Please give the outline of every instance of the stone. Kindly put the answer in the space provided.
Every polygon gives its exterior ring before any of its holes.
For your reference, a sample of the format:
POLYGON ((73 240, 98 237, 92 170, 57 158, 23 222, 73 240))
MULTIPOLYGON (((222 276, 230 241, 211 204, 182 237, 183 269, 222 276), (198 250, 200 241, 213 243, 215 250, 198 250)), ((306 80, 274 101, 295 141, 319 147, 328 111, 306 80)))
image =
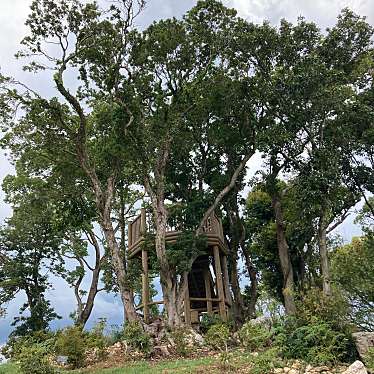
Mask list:
POLYGON ((368 374, 366 369, 363 363, 362 362, 357 360, 351 365, 348 368, 343 374, 368 374))
POLYGON ((200 346, 204 345, 204 341, 205 343, 203 336, 198 333, 193 329, 190 329, 186 335, 187 345, 191 347, 192 346, 196 346, 196 345, 200 346))
POLYGON ((167 346, 165 345, 161 345, 159 346, 154 346, 153 349, 154 354, 158 356, 162 356, 166 357, 170 356, 170 353, 167 346))
POLYGON ((254 319, 249 320, 247 323, 249 323, 253 325, 260 325, 266 328, 270 331, 271 328, 273 324, 272 319, 269 317, 262 316, 254 319))
POLYGON ((274 371, 275 374, 279 374, 283 373, 283 369, 281 368, 275 368, 274 371))
POLYGON ((369 348, 370 348, 374 347, 374 332, 357 332, 352 334, 352 336, 355 342, 356 348, 358 352, 361 359, 365 362, 365 356, 369 348))
POLYGON ((299 374, 299 371, 293 368, 291 368, 288 372, 288 374, 299 374))
POLYGON ((56 361, 59 365, 63 365, 63 366, 68 364, 68 358, 69 357, 60 355, 56 357, 56 361))

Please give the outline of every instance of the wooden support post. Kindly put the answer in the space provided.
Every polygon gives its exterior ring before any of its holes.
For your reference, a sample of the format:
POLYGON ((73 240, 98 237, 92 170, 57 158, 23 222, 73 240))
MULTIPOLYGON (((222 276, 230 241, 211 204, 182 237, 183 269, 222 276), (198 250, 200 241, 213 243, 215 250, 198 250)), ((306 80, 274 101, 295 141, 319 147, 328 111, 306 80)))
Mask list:
POLYGON ((224 280, 224 284, 225 294, 226 298, 230 305, 231 305, 232 301, 230 290, 229 281, 228 266, 227 261, 227 257, 228 256, 224 255, 222 257, 222 264, 224 280))
POLYGON ((207 311, 208 315, 212 315, 213 308, 212 307, 212 301, 208 299, 210 299, 212 298, 211 293, 211 286, 210 271, 209 269, 205 269, 203 275, 204 273, 204 280, 206 293, 207 303, 207 311))
POLYGON ((185 281, 187 282, 187 287, 185 292, 184 305, 185 324, 188 326, 192 325, 191 324, 191 317, 190 300, 188 283, 188 276, 186 276, 187 278, 185 281))
POLYGON ((132 227, 133 227, 132 223, 129 223, 128 228, 128 246, 129 248, 132 244, 132 227))
POLYGON ((144 236, 146 232, 146 212, 144 208, 142 208, 141 211, 140 229, 140 232, 142 236, 144 236))
POLYGON ((149 322, 149 286, 148 265, 148 255, 147 251, 143 249, 142 252, 142 266, 143 270, 142 275, 142 296, 143 310, 144 322, 147 323, 149 322))
POLYGON ((219 306, 220 316, 224 322, 225 320, 226 322, 227 318, 225 304, 225 297, 223 283, 222 276, 222 272, 220 258, 219 247, 215 245, 213 248, 214 259, 215 267, 217 290, 218 296, 220 300, 219 302, 219 306))

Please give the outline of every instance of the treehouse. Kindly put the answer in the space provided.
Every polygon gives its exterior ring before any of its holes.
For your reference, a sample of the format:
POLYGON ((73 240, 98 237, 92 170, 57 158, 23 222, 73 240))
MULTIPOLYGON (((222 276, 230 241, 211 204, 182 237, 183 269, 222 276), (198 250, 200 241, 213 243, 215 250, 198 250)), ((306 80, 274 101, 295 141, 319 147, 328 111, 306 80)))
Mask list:
MULTIPOLYGON (((206 219, 203 229, 206 239, 206 247, 203 254, 196 259, 188 276, 188 287, 185 294, 183 313, 182 317, 187 325, 193 325, 198 324, 204 314, 212 315, 216 314, 226 321, 231 305, 231 297, 229 289, 229 285, 227 259, 227 249, 224 242, 222 223, 214 212, 206 219)), ((147 241, 146 238, 152 237, 153 233, 153 226, 149 214, 148 216, 143 208, 140 215, 129 224, 128 239, 128 257, 140 256, 142 260, 142 304, 137 308, 143 312, 144 319, 147 323, 149 319, 149 306, 157 304, 162 304, 164 301, 154 301, 150 300, 149 283, 149 271, 147 241)), ((174 244, 182 233, 177 227, 170 227, 166 231, 166 243, 174 244)))

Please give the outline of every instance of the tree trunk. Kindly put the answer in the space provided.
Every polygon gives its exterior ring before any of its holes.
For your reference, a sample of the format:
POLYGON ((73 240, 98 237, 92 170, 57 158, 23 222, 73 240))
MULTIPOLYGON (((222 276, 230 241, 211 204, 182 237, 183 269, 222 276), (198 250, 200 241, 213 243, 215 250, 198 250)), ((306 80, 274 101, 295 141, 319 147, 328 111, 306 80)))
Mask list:
POLYGON ((90 289, 87 298, 86 302, 83 304, 81 309, 78 313, 77 317, 76 324, 81 326, 84 327, 88 320, 91 314, 94 305, 94 301, 97 293, 98 291, 98 285, 100 273, 101 268, 95 268, 92 273, 92 277, 90 289))
POLYGON ((133 295, 130 287, 127 281, 127 276, 124 263, 124 259, 122 258, 120 249, 116 240, 113 227, 111 222, 106 219, 103 223, 103 230, 107 245, 110 251, 112 264, 116 276, 117 284, 119 289, 122 302, 124 306, 124 310, 125 320, 132 321, 139 319, 134 304, 133 295))
POLYGON ((327 226, 325 222, 325 216, 323 213, 320 217, 318 225, 318 239, 320 258, 321 268, 323 287, 323 294, 326 296, 331 296, 331 290, 330 277, 329 264, 327 246, 327 226))
POLYGON ((256 317, 256 309, 255 309, 258 296, 258 286, 257 273, 252 261, 248 252, 244 247, 244 242, 242 245, 242 250, 247 270, 250 280, 250 300, 248 306, 248 315, 251 319, 256 317))
POLYGON ((167 316, 167 325, 172 329, 181 325, 182 322, 180 316, 179 299, 177 289, 177 278, 175 269, 171 268, 166 256, 166 249, 165 238, 167 226, 167 210, 165 206, 163 197, 158 196, 154 202, 153 200, 153 205, 156 221, 156 227, 155 244, 156 252, 160 267, 160 281, 163 294, 164 306, 167 316))
POLYGON ((295 314, 296 310, 294 299, 294 286, 293 271, 290 257, 289 248, 286 237, 285 232, 285 227, 283 213, 280 199, 278 193, 273 193, 272 200, 272 206, 274 210, 275 218, 277 239, 278 253, 280 261, 283 277, 283 284, 282 291, 286 313, 287 315, 291 315, 295 314))
POLYGON ((230 267, 229 265, 230 277, 230 282, 233 293, 233 314, 235 323, 239 328, 243 324, 244 318, 244 304, 242 296, 239 282, 238 267, 237 263, 238 257, 237 253, 232 253, 229 257, 230 267))

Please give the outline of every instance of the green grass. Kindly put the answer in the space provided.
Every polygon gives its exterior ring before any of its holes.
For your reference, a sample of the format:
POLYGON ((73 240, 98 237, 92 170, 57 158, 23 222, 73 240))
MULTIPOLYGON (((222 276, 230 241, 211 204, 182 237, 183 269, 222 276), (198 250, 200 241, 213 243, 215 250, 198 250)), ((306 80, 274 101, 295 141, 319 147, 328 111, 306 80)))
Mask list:
MULTIPOLYGON (((177 359, 169 361, 166 360, 157 362, 147 361, 138 361, 119 368, 97 369, 66 370, 62 370, 58 373, 65 374, 85 374, 89 373, 98 374, 173 374, 202 373, 206 374, 217 373, 223 373, 219 356, 214 357, 206 357, 191 359, 177 359)), ((237 367, 242 367, 249 363, 249 357, 243 353, 235 352, 232 356, 232 363, 237 367)), ((0 366, 0 374, 20 374, 16 364, 5 364, 0 366)))
POLYGON ((153 365, 151 363, 144 361, 145 362, 140 362, 121 368, 102 369, 100 370, 92 371, 92 373, 97 374, 144 374, 171 373, 195 373, 197 369, 212 365, 217 361, 213 358, 201 358, 199 359, 183 359, 172 361, 165 361, 157 363, 153 365))
POLYGON ((0 374, 19 374, 19 372, 17 366, 15 364, 11 364, 9 363, 7 364, 1 364, 0 367, 0 374))

